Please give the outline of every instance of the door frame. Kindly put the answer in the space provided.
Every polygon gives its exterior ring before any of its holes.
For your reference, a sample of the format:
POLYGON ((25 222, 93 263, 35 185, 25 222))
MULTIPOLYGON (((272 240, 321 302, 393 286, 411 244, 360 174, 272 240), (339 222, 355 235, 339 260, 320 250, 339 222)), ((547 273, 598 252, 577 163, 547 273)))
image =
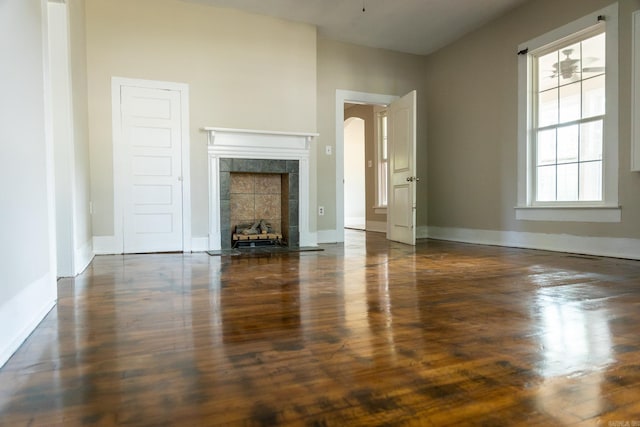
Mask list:
POLYGON ((125 86, 152 89, 176 91, 180 93, 181 135, 182 195, 182 252, 191 252, 192 242, 191 228, 190 153, 189 118, 189 84, 182 83, 148 80, 117 77, 112 77, 112 130, 113 146, 114 228, 114 239, 117 252, 124 253, 124 226, 123 217, 124 207, 122 202, 124 185, 121 159, 123 155, 122 145, 125 141, 122 135, 121 96, 121 88, 125 86))
POLYGON ((336 89, 335 117, 336 123, 335 137, 336 145, 335 151, 336 155, 336 228, 335 242, 344 242, 344 238, 345 234, 344 229, 344 104, 349 102, 354 103, 377 105, 388 105, 401 97, 393 95, 379 94, 336 89))

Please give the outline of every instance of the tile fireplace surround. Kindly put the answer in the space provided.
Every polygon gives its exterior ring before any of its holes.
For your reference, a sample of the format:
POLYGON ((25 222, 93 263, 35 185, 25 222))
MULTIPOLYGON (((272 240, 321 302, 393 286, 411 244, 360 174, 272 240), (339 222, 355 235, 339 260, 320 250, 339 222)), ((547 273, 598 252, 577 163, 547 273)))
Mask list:
MULTIPOLYGON (((288 246, 294 248, 299 247, 299 217, 298 213, 299 199, 299 165, 297 160, 277 160, 220 158, 219 162, 220 208, 220 219, 221 249, 231 249, 232 245, 231 238, 232 233, 231 214, 231 174, 238 173, 276 174, 288 176, 288 188, 283 192, 288 195, 288 207, 287 230, 281 230, 287 241, 288 246)), ((252 218, 253 221, 266 218, 252 218)))
POLYGON ((230 173, 239 172, 271 173, 288 174, 289 180, 289 234, 290 246, 317 246, 317 239, 309 230, 309 160, 310 144, 317 134, 305 133, 294 133, 218 128, 203 128, 208 134, 209 187, 209 250, 227 249, 231 247, 231 233, 229 196, 230 186, 230 173))

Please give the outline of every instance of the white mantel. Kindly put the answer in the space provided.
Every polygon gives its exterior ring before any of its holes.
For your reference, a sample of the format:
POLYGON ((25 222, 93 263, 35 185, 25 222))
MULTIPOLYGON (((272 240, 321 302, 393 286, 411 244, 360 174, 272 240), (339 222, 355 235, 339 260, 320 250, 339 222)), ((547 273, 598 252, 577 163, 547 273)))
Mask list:
POLYGON ((219 250, 221 245, 220 204, 220 158, 255 159, 284 160, 297 160, 299 164, 299 218, 300 246, 316 246, 317 242, 309 228, 309 198, 310 190, 309 167, 310 145, 318 133, 300 133, 206 127, 202 129, 208 133, 209 184, 209 250, 219 250))

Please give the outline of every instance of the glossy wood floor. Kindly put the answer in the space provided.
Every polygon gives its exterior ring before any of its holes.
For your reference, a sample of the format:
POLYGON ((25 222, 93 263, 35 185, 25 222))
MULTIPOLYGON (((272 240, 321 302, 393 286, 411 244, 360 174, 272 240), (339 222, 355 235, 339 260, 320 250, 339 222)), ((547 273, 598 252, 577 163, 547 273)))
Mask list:
POLYGON ((539 426, 572 425, 626 426, 640 425, 640 262, 431 241, 420 242, 415 248, 385 241, 375 233, 348 232, 347 245, 325 245, 325 251, 255 257, 211 257, 205 254, 97 256, 87 271, 76 279, 59 281, 59 303, 0 372, 0 424, 4 426, 76 425, 189 426, 245 425, 250 426, 302 425, 315 426, 485 425, 490 426, 535 425, 539 426))

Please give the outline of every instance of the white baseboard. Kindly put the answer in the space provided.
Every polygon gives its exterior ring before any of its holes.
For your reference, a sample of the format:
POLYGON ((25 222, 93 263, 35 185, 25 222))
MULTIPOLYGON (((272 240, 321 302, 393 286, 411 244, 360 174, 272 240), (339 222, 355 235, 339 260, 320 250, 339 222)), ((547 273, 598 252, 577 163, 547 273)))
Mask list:
POLYGON ((563 234, 553 234, 507 231, 502 231, 428 226, 428 237, 434 239, 480 244, 544 250, 560 252, 631 259, 640 259, 640 239, 579 236, 563 234))
POLYGON ((366 222, 366 218, 364 216, 360 217, 345 217, 344 220, 344 224, 345 228, 356 228, 360 227, 365 226, 366 222))
POLYGON ((302 247, 314 247, 318 246, 318 234, 315 232, 307 232, 305 233, 300 233, 300 240, 299 245, 302 247))
POLYGON ((84 271, 94 258, 93 245, 93 241, 92 239, 85 242, 83 246, 75 251, 75 271, 74 273, 76 276, 84 271))
POLYGON ((328 243, 334 243, 338 242, 338 234, 336 230, 318 230, 317 233, 317 241, 319 244, 328 243))
POLYGON ((193 237, 191 240, 191 252, 204 252, 208 250, 209 250, 209 238, 210 237, 207 236, 203 237, 193 237))
POLYGON ((0 366, 1 368, 28 337, 47 314, 55 305, 57 297, 57 286, 55 278, 49 273, 28 285, 19 293, 3 304, 0 308, 0 366))
POLYGON ((429 238, 429 231, 428 233, 429 227, 427 226, 417 226, 416 229, 416 238, 419 239, 429 238))
POLYGON ((387 223, 382 221, 367 221, 366 224, 366 231, 381 232, 387 233, 387 223))
MULTIPOLYGON (((121 254, 122 250, 116 248, 115 236, 93 236, 93 249, 96 255, 121 254)), ((211 250, 209 243, 209 236, 203 237, 193 237, 191 240, 191 248, 190 252, 202 252, 211 250)))
POLYGON ((98 255, 117 254, 121 254, 122 250, 116 247, 116 241, 115 236, 93 236, 93 249, 95 254, 98 255))

